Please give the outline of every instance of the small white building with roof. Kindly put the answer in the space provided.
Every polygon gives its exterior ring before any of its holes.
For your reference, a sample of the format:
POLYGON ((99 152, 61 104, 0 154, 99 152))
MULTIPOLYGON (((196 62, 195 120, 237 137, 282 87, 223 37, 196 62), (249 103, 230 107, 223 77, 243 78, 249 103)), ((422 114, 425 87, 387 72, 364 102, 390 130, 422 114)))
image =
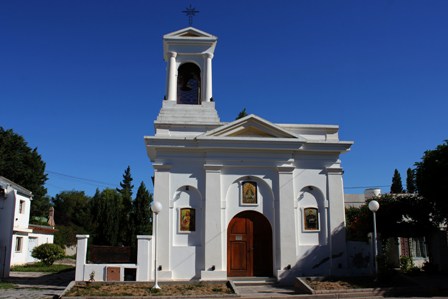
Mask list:
POLYGON ((11 266, 23 264, 36 261, 31 255, 33 248, 44 243, 53 243, 54 235, 54 229, 50 227, 38 226, 29 224, 30 213, 32 197, 32 192, 4 177, 0 175, 0 270, 0 277, 8 277, 11 266))

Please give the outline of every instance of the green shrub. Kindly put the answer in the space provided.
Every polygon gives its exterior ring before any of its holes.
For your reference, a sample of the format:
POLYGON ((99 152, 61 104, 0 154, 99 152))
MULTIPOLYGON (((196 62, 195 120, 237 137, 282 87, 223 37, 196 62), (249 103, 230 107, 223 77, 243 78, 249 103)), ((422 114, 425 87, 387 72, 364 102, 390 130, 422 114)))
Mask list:
POLYGON ((47 243, 41 245, 34 248, 32 252, 32 257, 38 259, 46 265, 50 266, 51 265, 57 260, 63 258, 64 256, 64 251, 59 245, 47 243))
POLYGON ((400 270, 404 273, 408 273, 414 266, 412 258, 408 256, 401 256, 400 259, 400 270))

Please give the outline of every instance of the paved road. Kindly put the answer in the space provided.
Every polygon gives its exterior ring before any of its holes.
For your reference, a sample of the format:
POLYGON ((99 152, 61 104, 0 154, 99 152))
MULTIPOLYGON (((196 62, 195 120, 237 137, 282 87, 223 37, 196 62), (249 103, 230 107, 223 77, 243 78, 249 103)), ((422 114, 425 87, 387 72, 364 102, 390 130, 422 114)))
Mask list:
POLYGON ((74 280, 75 274, 75 270, 71 270, 60 273, 54 274, 31 272, 11 272, 9 278, 5 280, 15 284, 17 287, 13 289, 8 289, 0 291, 0 299, 14 299, 23 298, 30 299, 53 298, 59 296, 70 282, 70 281, 74 280))

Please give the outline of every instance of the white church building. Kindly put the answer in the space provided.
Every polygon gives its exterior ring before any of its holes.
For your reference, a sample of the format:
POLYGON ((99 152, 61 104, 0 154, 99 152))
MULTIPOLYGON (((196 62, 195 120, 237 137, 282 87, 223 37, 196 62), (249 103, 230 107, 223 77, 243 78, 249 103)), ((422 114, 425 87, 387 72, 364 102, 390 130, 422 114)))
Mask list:
POLYGON ((155 123, 155 135, 144 137, 148 156, 154 168, 154 199, 164 206, 158 215, 157 228, 157 251, 153 236, 138 236, 137 264, 89 264, 86 258, 88 235, 78 235, 76 281, 89 280, 89 273, 95 273, 95 280, 112 280, 108 273, 116 271, 120 280, 124 280, 126 269, 136 269, 136 281, 146 281, 154 279, 153 269, 157 269, 157 277, 161 280, 226 280, 231 277, 275 277, 281 282, 289 283, 295 276, 322 275, 341 275, 347 273, 347 260, 343 182, 340 154, 349 151, 353 141, 339 141, 337 125, 276 124, 255 115, 249 115, 232 122, 221 122, 213 100, 212 62, 217 41, 217 37, 192 27, 164 35, 163 40, 164 59, 167 63, 166 95, 155 123), (158 256, 154 265, 156 251, 158 256))
POLYGON ((155 136, 145 136, 146 150, 154 168, 154 199, 162 203, 163 209, 158 216, 158 253, 157 266, 159 280, 191 279, 224 280, 230 277, 273 276, 282 281, 300 275, 318 275, 343 274, 347 267, 343 181, 340 154, 349 151, 353 142, 338 140, 338 125, 275 124, 253 114, 231 122, 221 122, 213 100, 212 64, 217 37, 192 27, 164 35, 163 40, 164 58, 167 64, 166 96, 155 123, 155 136))

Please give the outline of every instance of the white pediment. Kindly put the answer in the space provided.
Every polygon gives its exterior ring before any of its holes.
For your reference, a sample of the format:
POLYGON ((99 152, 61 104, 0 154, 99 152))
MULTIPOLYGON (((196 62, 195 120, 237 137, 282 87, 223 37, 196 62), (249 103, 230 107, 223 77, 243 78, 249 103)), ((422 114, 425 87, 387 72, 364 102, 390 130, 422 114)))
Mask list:
POLYGON ((210 131, 209 131, 202 135, 204 137, 240 137, 273 138, 282 138, 303 139, 291 133, 270 122, 252 114, 247 116, 210 131))
POLYGON ((216 37, 210 34, 200 30, 193 27, 187 27, 174 32, 169 33, 164 35, 164 39, 174 39, 193 38, 205 38, 216 39, 216 37))

